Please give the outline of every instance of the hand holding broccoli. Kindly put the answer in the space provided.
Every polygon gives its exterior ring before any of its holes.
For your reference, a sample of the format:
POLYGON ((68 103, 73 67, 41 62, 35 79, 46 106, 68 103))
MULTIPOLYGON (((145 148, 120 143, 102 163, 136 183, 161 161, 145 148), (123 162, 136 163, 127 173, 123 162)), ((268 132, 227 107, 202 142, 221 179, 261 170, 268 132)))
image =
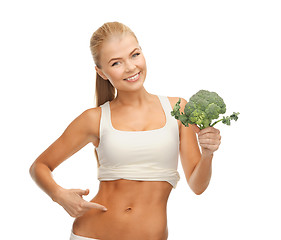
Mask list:
POLYGON ((196 124, 191 124, 190 126, 193 130, 198 136, 198 142, 201 148, 202 156, 208 156, 213 155, 214 152, 217 151, 221 143, 221 138, 220 131, 217 129, 213 127, 209 127, 201 130, 200 129, 196 124))
POLYGON ((179 108, 180 110, 180 105, 181 99, 176 103, 172 112, 171 110, 171 115, 182 122, 182 124, 188 127, 188 124, 196 124, 201 130, 208 127, 212 127, 216 124, 221 121, 226 125, 230 125, 230 121, 233 120, 237 121, 239 113, 234 112, 229 116, 225 117, 212 123, 212 120, 218 119, 220 114, 224 114, 226 111, 226 106, 223 100, 217 93, 204 90, 200 90, 190 98, 188 103, 186 104, 184 109, 184 113, 180 113, 179 108))

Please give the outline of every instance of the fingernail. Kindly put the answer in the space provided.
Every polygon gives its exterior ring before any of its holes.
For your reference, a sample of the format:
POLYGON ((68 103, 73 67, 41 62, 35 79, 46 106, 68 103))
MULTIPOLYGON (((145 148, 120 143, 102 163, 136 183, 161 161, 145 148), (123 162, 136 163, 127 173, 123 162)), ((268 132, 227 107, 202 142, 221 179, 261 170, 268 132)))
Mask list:
POLYGON ((107 211, 107 208, 103 208, 104 211, 107 211))

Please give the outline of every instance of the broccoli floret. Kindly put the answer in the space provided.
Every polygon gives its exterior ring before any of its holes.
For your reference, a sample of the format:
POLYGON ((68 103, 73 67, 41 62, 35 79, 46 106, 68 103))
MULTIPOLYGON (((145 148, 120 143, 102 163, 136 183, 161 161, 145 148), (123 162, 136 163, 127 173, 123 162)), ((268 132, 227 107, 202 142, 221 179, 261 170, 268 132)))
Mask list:
POLYGON ((200 90, 190 98, 188 103, 186 104, 184 109, 184 113, 180 113, 180 105, 181 99, 176 103, 172 112, 171 110, 171 115, 182 122, 182 124, 188 127, 188 124, 197 124, 200 129, 203 129, 216 124, 221 121, 226 125, 230 125, 230 121, 233 120, 237 121, 239 112, 235 113, 234 111, 232 115, 225 117, 225 116, 221 119, 213 123, 212 124, 212 120, 218 119, 220 114, 224 114, 226 111, 226 106, 223 100, 216 92, 212 92, 205 90, 200 90))

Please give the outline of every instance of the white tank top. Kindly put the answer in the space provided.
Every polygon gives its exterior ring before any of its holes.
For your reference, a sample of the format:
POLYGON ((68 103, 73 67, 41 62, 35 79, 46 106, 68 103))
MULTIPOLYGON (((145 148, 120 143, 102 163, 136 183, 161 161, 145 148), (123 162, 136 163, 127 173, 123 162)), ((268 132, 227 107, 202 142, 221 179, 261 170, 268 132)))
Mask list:
POLYGON ((168 181, 175 189, 180 176, 177 170, 179 153, 179 132, 177 120, 170 115, 172 110, 168 97, 157 95, 160 101, 166 117, 166 122, 165 126, 159 129, 155 129, 146 131, 123 131, 115 129, 112 125, 111 118, 110 106, 108 101, 101 105, 100 136, 100 142, 96 149, 100 166, 98 168, 98 180, 103 181, 122 179, 145 181, 168 181))

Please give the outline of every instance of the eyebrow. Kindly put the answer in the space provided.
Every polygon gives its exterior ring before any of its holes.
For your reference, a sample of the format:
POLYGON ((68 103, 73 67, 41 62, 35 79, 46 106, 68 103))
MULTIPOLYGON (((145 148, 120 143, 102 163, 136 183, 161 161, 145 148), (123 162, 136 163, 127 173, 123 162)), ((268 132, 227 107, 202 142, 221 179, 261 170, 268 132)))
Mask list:
MULTIPOLYGON (((113 60, 117 60, 122 58, 113 58, 111 59, 110 59, 108 63, 109 63, 113 60)), ((131 55, 135 50, 140 49, 138 47, 134 49, 130 54, 131 55)))

